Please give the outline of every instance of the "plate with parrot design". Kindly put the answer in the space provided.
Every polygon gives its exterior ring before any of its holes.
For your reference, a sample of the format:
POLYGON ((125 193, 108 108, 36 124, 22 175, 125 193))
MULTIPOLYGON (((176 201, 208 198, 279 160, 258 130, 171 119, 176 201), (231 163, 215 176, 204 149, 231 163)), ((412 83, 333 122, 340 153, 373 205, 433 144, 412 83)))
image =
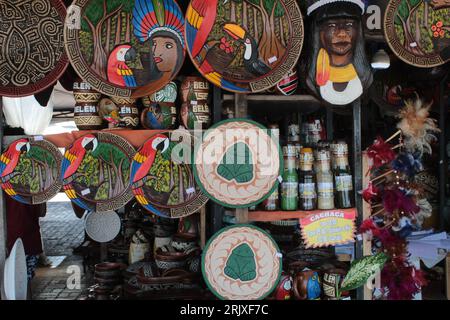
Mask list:
POLYGON ((266 199, 278 188, 280 175, 283 171, 283 160, 278 141, 276 137, 271 137, 268 130, 259 123, 245 119, 231 119, 217 123, 205 132, 201 143, 194 153, 194 175, 202 191, 212 200, 226 207, 233 208, 244 208, 259 204, 266 199))
POLYGON ((207 1, 199 0, 191 0, 186 15, 186 30, 185 34, 188 52, 195 66, 204 77, 215 85, 229 91, 241 93, 251 93, 264 91, 276 85, 289 71, 295 67, 300 56, 303 44, 304 34, 303 19, 296 0, 211 0, 207 1))
POLYGON ((61 0, 16 0, 14 1, 0 1, 0 19, 1 23, 0 34, 0 43, 2 48, 0 56, 0 96, 15 97, 29 96, 39 92, 54 84, 67 68, 69 61, 65 49, 63 33, 66 8, 61 0))
POLYGON ((124 98, 139 98, 152 94, 167 85, 179 72, 185 59, 184 16, 175 0, 75 0, 68 10, 64 31, 66 46, 70 61, 78 75, 92 85, 94 89, 106 95, 124 98))
POLYGON ((16 140, 9 145, 1 156, 0 163, 0 180, 2 188, 9 196, 18 201, 25 204, 39 204, 44 203, 55 196, 60 190, 62 185, 59 178, 63 156, 58 148, 51 143, 38 137, 33 138, 24 138, 16 140))
POLYGON ((121 208, 131 200, 133 196, 129 182, 131 163, 135 150, 125 139, 114 134, 103 132, 99 132, 94 134, 88 134, 76 140, 65 152, 61 170, 61 176, 64 191, 71 201, 83 209, 90 211, 103 212, 117 210, 121 208))
POLYGON ((384 29, 386 40, 390 47, 398 58, 411 65, 418 67, 428 68, 442 65, 450 60, 450 2, 446 0, 390 0, 385 11, 384 24, 384 29))
POLYGON ((171 218, 179 218, 188 216, 200 210, 208 201, 208 197, 202 193, 195 180, 192 167, 192 157, 194 142, 194 137, 187 130, 177 130, 158 133, 149 138, 134 156, 131 168, 131 172, 130 183, 136 199, 143 207, 152 213, 162 217, 171 218))
POLYGON ((278 246, 272 237, 260 228, 250 225, 243 224, 224 228, 217 232, 207 243, 202 255, 202 273, 208 287, 217 297, 223 300, 249 300, 264 299, 274 290, 280 281, 282 270, 282 256, 278 246))

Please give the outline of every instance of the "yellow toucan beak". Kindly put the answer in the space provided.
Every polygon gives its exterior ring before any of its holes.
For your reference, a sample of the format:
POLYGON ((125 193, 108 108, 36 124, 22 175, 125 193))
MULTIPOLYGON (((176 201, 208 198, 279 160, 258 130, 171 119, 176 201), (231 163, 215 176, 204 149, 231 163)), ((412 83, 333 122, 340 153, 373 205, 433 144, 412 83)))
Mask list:
POLYGON ((242 27, 236 24, 225 24, 224 27, 224 31, 226 32, 232 37, 236 40, 240 39, 243 40, 245 36, 246 32, 242 27))

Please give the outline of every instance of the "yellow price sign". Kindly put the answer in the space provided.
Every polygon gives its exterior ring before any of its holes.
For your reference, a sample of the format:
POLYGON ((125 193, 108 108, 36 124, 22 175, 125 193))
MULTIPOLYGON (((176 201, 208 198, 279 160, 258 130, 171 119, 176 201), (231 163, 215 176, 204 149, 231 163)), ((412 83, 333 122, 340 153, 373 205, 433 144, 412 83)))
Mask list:
POLYGON ((306 248, 313 248, 330 246, 353 242, 355 237, 355 227, 356 209, 349 209, 347 210, 333 210, 314 213, 310 214, 308 217, 300 219, 300 223, 302 231, 302 237, 305 243, 306 248))

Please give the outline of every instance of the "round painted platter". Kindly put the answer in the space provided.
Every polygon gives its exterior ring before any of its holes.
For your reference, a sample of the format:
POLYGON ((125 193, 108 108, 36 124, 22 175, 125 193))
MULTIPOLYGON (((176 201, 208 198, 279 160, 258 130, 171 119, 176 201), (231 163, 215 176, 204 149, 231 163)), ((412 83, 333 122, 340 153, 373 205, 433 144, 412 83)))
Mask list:
POLYGON ((232 92, 244 93, 261 92, 274 86, 292 69, 296 66, 302 49, 304 36, 303 19, 296 0, 255 1, 251 0, 236 1, 210 0, 191 0, 186 15, 186 40, 188 52, 195 66, 204 77, 215 85, 232 92))
POLYGON ((187 130, 178 130, 158 133, 149 138, 139 150, 133 159, 131 173, 130 182, 132 186, 132 190, 138 202, 150 212, 162 217, 171 218, 179 218, 188 216, 200 210, 206 203, 209 199, 201 191, 195 180, 192 167, 192 157, 194 142, 194 138, 187 130))
POLYGON ((276 243, 268 233, 257 227, 244 224, 225 228, 216 233, 207 243, 202 255, 202 273, 208 288, 219 298, 225 300, 251 300, 262 299, 268 296, 278 285, 282 270, 282 256, 276 243))
POLYGON ((101 243, 105 243, 114 240, 120 232, 121 228, 121 220, 118 214, 114 211, 98 213, 100 212, 92 212, 88 213, 85 219, 85 230, 89 237, 95 241, 101 243))
POLYGON ((66 8, 61 0, 16 0, 14 1, 0 1, 0 71, 0 96, 15 97, 29 96, 39 92, 54 84, 64 72, 69 62, 65 50, 63 33, 66 8))
POLYGON ((205 132, 200 146, 196 149, 194 163, 194 172, 196 180, 203 192, 212 200, 226 207, 233 208, 243 208, 258 204, 270 196, 278 186, 279 182, 278 178, 281 174, 283 169, 283 161, 279 143, 268 134, 268 130, 258 123, 247 119, 230 119, 218 123, 205 132))
POLYGON ((105 212, 119 209, 131 200, 133 196, 129 182, 131 160, 135 152, 134 148, 123 138, 113 134, 104 132, 100 132, 93 134, 89 134, 79 138, 65 152, 62 166, 61 175, 63 183, 63 188, 70 200, 80 207, 88 211, 105 212))
POLYGON ((384 23, 384 29, 386 40, 396 56, 405 62, 414 66, 428 68, 438 66, 443 64, 450 60, 450 2, 446 0, 390 0, 385 12, 384 23))
POLYGON ((11 197, 15 200, 27 204, 36 204, 45 203, 56 195, 60 190, 62 185, 59 178, 63 156, 58 148, 51 143, 38 136, 33 138, 23 138, 12 142, 1 156, 0 161, 0 182, 3 190, 11 197))
POLYGON ((18 238, 15 243, 8 258, 7 258, 5 262, 4 273, 4 277, 3 282, 4 290, 7 300, 26 300, 27 296, 28 281, 27 270, 26 257, 22 240, 18 238))
POLYGON ((76 72, 96 90, 106 95, 127 98, 139 98, 155 92, 162 88, 172 80, 180 70, 185 58, 184 18, 180 8, 174 0, 122 0, 118 1, 96 0, 75 0, 68 10, 64 33, 67 51, 72 64, 76 72))

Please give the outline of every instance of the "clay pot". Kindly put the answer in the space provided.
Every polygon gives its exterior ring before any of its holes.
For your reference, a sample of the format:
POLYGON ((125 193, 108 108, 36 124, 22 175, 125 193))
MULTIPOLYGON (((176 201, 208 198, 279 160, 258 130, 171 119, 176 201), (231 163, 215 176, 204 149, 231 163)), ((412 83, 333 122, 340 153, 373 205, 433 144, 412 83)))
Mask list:
POLYGON ((192 247, 196 246, 198 238, 196 235, 184 234, 175 234, 172 238, 172 240, 170 244, 172 247, 178 251, 183 252, 192 247))
POLYGON ((183 81, 181 86, 182 100, 182 104, 180 112, 180 123, 188 129, 195 129, 195 122, 199 122, 203 129, 207 129, 210 125, 211 121, 211 112, 208 104, 209 94, 209 82, 200 77, 186 77, 183 81))
POLYGON ((158 268, 163 272, 167 270, 174 269, 182 269, 186 267, 189 255, 183 252, 165 252, 160 248, 158 248, 155 253, 155 261, 158 268))
POLYGON ((141 122, 143 127, 147 129, 159 130, 166 129, 174 129, 176 121, 177 115, 177 111, 174 103, 170 102, 152 102, 149 107, 144 109, 141 115, 141 122))
POLYGON ((175 103, 178 94, 178 90, 177 86, 175 82, 171 82, 168 84, 162 89, 148 96, 142 98, 142 100, 144 107, 148 107, 154 102, 166 102, 175 103))
POLYGON ((141 290, 146 291, 153 291, 173 289, 192 288, 197 287, 198 279, 198 275, 194 274, 182 269, 173 269, 167 271, 163 273, 161 277, 151 277, 149 278, 138 275, 136 276, 138 285, 141 290))
POLYGON ((74 96, 76 103, 74 110, 74 121, 76 125, 79 130, 98 130, 102 128, 103 124, 103 119, 99 116, 98 103, 101 97, 101 94, 92 89, 89 83, 84 82, 80 79, 79 79, 73 83, 73 88, 74 96))
POLYGON ((335 300, 349 295, 349 292, 342 292, 338 298, 338 292, 344 279, 347 272, 346 270, 338 268, 330 268, 323 273, 323 292, 326 299, 331 300, 335 300))
POLYGON ((276 288, 273 297, 277 300, 288 300, 292 298, 293 293, 292 284, 293 286, 293 281, 292 277, 288 274, 284 272, 283 272, 280 279, 279 283, 276 288))
POLYGON ((126 98, 112 97, 112 100, 116 105, 118 109, 118 113, 120 121, 118 127, 122 128, 133 129, 137 128, 139 125, 139 111, 136 105, 136 99, 126 98))
POLYGON ((297 261, 289 264, 289 269, 292 275, 293 279, 293 291, 296 299, 301 300, 316 300, 320 299, 322 290, 321 284, 320 271, 317 269, 308 269, 308 263, 302 261, 297 261))

